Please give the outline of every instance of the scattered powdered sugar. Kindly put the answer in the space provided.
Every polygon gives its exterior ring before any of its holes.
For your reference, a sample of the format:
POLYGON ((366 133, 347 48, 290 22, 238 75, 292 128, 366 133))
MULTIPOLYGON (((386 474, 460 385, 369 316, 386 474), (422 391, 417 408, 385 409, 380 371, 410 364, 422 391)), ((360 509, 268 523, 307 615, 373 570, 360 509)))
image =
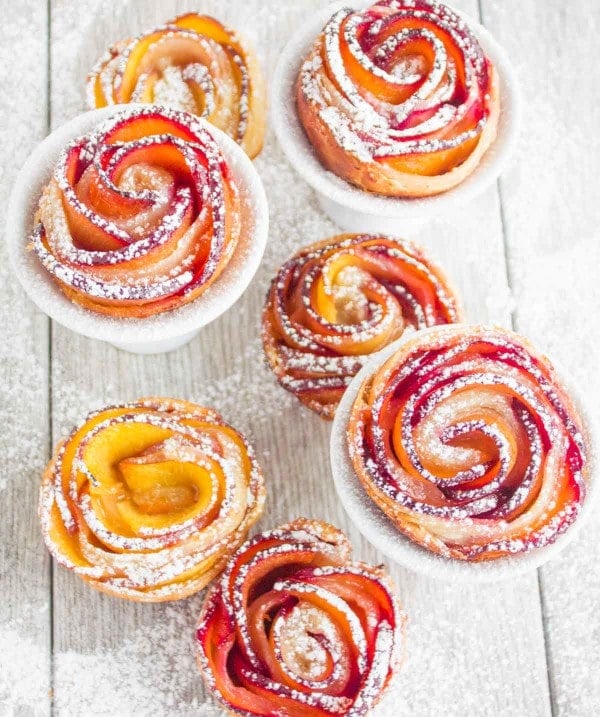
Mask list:
MULTIPOLYGON (((407 630, 407 651, 403 670, 393 681, 379 706, 381 717, 394 717, 398 715, 436 715, 442 712, 427 711, 427 705, 443 705, 444 717, 464 717, 465 713, 482 717, 495 717, 502 714, 509 714, 502 705, 490 698, 497 685, 492 685, 488 693, 480 694, 472 688, 475 682, 488 679, 484 666, 476 666, 475 670, 465 651, 459 622, 450 615, 428 614, 415 605, 411 609, 407 630), (413 645, 420 645, 419 649, 414 650, 413 645), (441 675, 447 676, 440 680, 441 675)), ((506 669, 510 660, 506 656, 498 669, 506 669)), ((487 638, 492 637, 486 628, 487 638)))
MULTIPOLYGON (((597 281, 599 205, 594 185, 597 139, 589 129, 596 115, 581 111, 592 94, 579 62, 568 65, 562 52, 552 62, 532 61, 529 53, 537 51, 536 4, 522 4, 518 26, 507 3, 485 0, 486 19, 504 17, 502 41, 521 64, 521 76, 545 72, 527 83, 526 124, 518 154, 520 164, 502 178, 514 298, 499 279, 502 259, 489 248, 496 230, 496 206, 484 198, 446 220, 439 220, 420 239, 429 244, 469 298, 470 316, 501 316, 516 305, 516 327, 563 361, 592 396, 598 395, 599 344, 591 311, 600 304, 597 281), (561 75, 581 92, 568 127, 555 113, 560 100, 552 82, 561 75), (531 44, 520 27, 531 26, 531 44)), ((54 439, 64 434, 92 409, 151 393, 171 394, 211 404, 256 444, 269 486, 264 527, 304 510, 351 528, 333 493, 327 457, 328 428, 281 389, 263 363, 258 328, 264 295, 275 270, 296 248, 339 231, 319 210, 315 196, 288 165, 269 132, 265 149, 255 162, 268 192, 271 215, 270 238, 261 268, 244 298, 189 346, 166 356, 134 357, 53 327, 52 390, 54 439)), ((373 717, 395 717, 399 714, 493 717, 503 714, 549 715, 550 710, 536 575, 492 587, 444 585, 392 568, 408 619, 406 664, 373 717)), ((220 717, 224 713, 205 696, 193 657, 193 629, 203 596, 168 605, 131 605, 98 595, 55 567, 55 714, 60 717, 82 714, 220 717)), ((11 279, 3 242, 0 247, 3 284, 1 366, 8 378, 3 387, 1 454, 9 457, 0 476, 4 498, 12 496, 6 535, 22 534, 34 520, 36 485, 47 454, 46 318, 35 311, 11 279)), ((589 533, 542 570, 548 652, 558 715, 568 717, 599 712, 597 608, 600 601, 597 527, 590 524, 589 533)), ((55 126, 84 108, 84 74, 109 41, 142 30, 186 10, 198 10, 198 0, 160 3, 83 0, 53 3, 53 122, 55 126)), ((6 95, 28 103, 36 111, 18 112, 19 103, 11 103, 8 122, 0 128, 0 143, 11 160, 0 171, 2 199, 6 199, 16 168, 43 130, 45 39, 42 31, 46 8, 29 0, 29 13, 9 11, 0 57, 6 95), (16 47, 21 58, 18 72, 13 72, 16 47)), ((48 654, 43 621, 0 621, 0 714, 48 714, 48 654)), ((285 39, 320 2, 290 3, 285 11, 279 1, 226 4, 208 0, 200 8, 243 30, 257 48, 268 78, 285 39)), ((11 572, 39 576, 41 545, 28 537, 17 550, 6 541, 6 553, 22 560, 11 572)), ((545 14, 557 43, 566 24, 582 19, 575 12, 545 14)), ((357 554, 373 563, 382 557, 351 529, 357 554)), ((595 25, 569 44, 562 38, 561 46, 580 52, 595 25)), ((29 615, 17 595, 3 601, 20 615, 29 615)))
POLYGON ((398 2, 354 12, 350 6, 338 9, 327 22, 302 66, 300 73, 305 115, 318 117, 341 150, 363 163, 416 153, 427 153, 454 148, 478 136, 486 124, 489 110, 484 101, 489 98, 490 76, 482 48, 462 17, 441 3, 420 3, 416 9, 413 2, 398 2), (363 79, 367 75, 391 87, 403 88, 408 94, 402 101, 391 103, 369 94, 370 83, 363 79), (482 116, 449 136, 438 133, 447 123, 464 121, 472 110, 470 103, 482 101, 482 116), (415 63, 410 53, 408 65, 402 62, 402 48, 416 41, 429 47, 428 62, 415 63), (348 71, 348 53, 361 68, 362 76, 358 79, 348 71), (396 29, 404 19, 421 21, 428 26, 396 29), (463 77, 464 93, 458 91, 457 72, 459 67, 463 77), (451 38, 452 58, 446 48, 451 45, 441 37, 451 38), (423 110, 433 110, 424 119, 423 110), (420 80, 413 92, 407 91, 420 80), (327 62, 317 60, 322 55, 327 62))
MULTIPOLYGON (((0 714, 8 716, 17 715, 28 715, 32 717, 41 717, 47 714, 49 677, 50 666, 49 662, 48 645, 43 634, 33 639, 29 631, 23 624, 23 620, 16 620, 0 625, 0 714)), ((22 606, 22 613, 28 612, 28 606, 22 606)))
POLYGON ((72 650, 65 650, 55 655, 55 683, 61 687, 56 691, 55 708, 58 715, 90 714, 96 717, 113 717, 117 715, 176 717, 219 717, 224 713, 218 707, 206 701, 198 687, 200 683, 193 652, 193 627, 202 603, 198 596, 183 602, 152 607, 155 619, 151 623, 141 626, 135 636, 124 640, 115 647, 90 654, 72 650))
POLYGON ((510 316, 514 311, 517 304, 514 296, 510 288, 506 285, 492 286, 488 287, 488 292, 485 297, 485 306, 487 314, 492 317, 499 316, 510 316))
MULTIPOLYGON (((245 58, 226 41, 196 33, 192 28, 179 27, 172 19, 168 24, 145 32, 132 40, 115 43, 100 58, 88 76, 87 83, 88 104, 90 108, 96 107, 96 95, 101 93, 105 105, 114 104, 118 98, 123 102, 151 101, 156 104, 165 104, 205 117, 213 114, 218 96, 219 104, 216 121, 220 126, 233 115, 237 116, 236 127, 227 126, 227 130, 237 142, 243 141, 249 125, 249 73, 245 58), (144 72, 140 73, 130 94, 122 91, 124 69, 132 56, 136 55, 140 46, 144 48, 144 72), (236 88, 235 75, 239 75, 239 93, 236 88)), ((227 35, 233 43, 238 40, 233 31, 227 35)))
MULTIPOLYGON (((596 415, 600 391, 600 338, 596 313, 600 301, 598 228, 600 221, 596 165, 600 146, 597 136, 588 128, 595 126, 592 117, 579 120, 576 108, 600 89, 595 75, 591 86, 577 83, 577 67, 554 55, 548 46, 537 68, 523 67, 522 75, 527 82, 526 129, 522 134, 518 154, 528 160, 517 163, 501 180, 509 242, 509 256, 515 301, 515 327, 562 364, 583 391, 596 415), (551 95, 530 90, 548 77, 555 78, 548 91, 569 96, 568 102, 553 103, 551 95)), ((556 712, 562 717, 597 714, 600 710, 600 696, 596 675, 600 674, 600 631, 597 608, 600 600, 600 573, 598 566, 600 536, 597 506, 579 539, 541 570, 544 616, 550 673, 556 712)), ((556 19, 549 31, 561 34, 564 42, 577 35, 584 43, 570 17, 567 22, 556 19)), ((493 1, 493 16, 503 17, 505 13, 498 0, 493 1)), ((590 43, 595 30, 589 26, 590 43)))
MULTIPOLYGON (((49 647, 46 579, 47 571, 35 516, 38 480, 45 460, 48 442, 47 399, 47 340, 48 320, 32 306, 13 279, 3 235, 0 239, 0 281, 2 285, 0 360, 1 389, 0 406, 0 499, 2 503, 2 519, 0 523, 0 715, 44 717, 49 714, 49 647)), ((42 69, 45 63, 45 38, 38 33, 46 16, 46 8, 37 2, 23 2, 16 13, 3 13, 3 40, 0 44, 0 83, 8 100, 0 125, 0 150, 7 159, 0 169, 0 203, 3 209, 0 219, 0 232, 4 234, 4 212, 17 171, 35 142, 44 132, 46 78, 42 69), (17 107, 26 106, 29 111, 20 112, 17 107)))
POLYGON ((264 363, 262 344, 259 339, 249 341, 243 354, 234 360, 231 372, 224 379, 206 382, 200 387, 197 400, 206 405, 217 406, 223 414, 235 416, 236 425, 243 426, 251 434, 263 428, 268 419, 288 408, 295 405, 294 399, 279 388, 264 363), (252 366, 253 380, 249 380, 245 368, 248 363, 252 366))

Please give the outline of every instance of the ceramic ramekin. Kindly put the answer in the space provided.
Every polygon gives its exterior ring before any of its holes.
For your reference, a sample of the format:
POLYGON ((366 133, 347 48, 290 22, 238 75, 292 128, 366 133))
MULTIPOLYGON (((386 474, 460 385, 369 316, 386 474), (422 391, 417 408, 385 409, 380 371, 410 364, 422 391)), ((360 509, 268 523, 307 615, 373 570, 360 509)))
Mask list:
POLYGON ((271 99, 272 122, 279 141, 289 161, 302 178, 314 189, 321 206, 328 216, 345 231, 398 233, 399 227, 405 230, 445 213, 477 196, 496 180, 506 165, 517 141, 521 114, 521 102, 516 74, 506 53, 485 28, 461 13, 479 40, 485 53, 495 65, 500 79, 501 111, 497 137, 475 170, 458 186, 442 194, 424 198, 392 198, 363 191, 333 174, 322 165, 303 129, 296 108, 295 89, 300 67, 317 37, 330 17, 341 7, 361 8, 373 4, 374 0, 350 0, 346 2, 337 2, 306 18, 300 30, 292 36, 279 58, 272 84, 271 99))
MULTIPOLYGON (((412 541, 399 531, 367 494, 355 472, 349 455, 346 434, 351 410, 363 381, 379 369, 387 359, 406 341, 413 337, 409 336, 401 339, 374 355, 350 383, 336 412, 330 439, 330 460, 335 487, 346 512, 364 537, 390 559, 406 568, 429 577, 452 582, 469 583, 493 582, 510 578, 537 568, 557 555, 577 536, 595 508, 600 490, 595 472, 597 464, 599 427, 593 413, 586 404, 583 393, 578 390, 560 365, 551 360, 563 384, 578 408, 587 428, 590 450, 588 457, 592 479, 588 487, 588 493, 577 520, 552 544, 521 554, 483 562, 471 562, 439 556, 412 541)), ((434 331, 439 327, 423 330, 423 333, 434 331)))
POLYGON ((117 319, 94 313, 79 306, 67 299, 33 253, 27 250, 27 242, 33 228, 33 219, 42 189, 50 178, 59 154, 71 139, 86 133, 117 112, 133 112, 148 105, 131 104, 108 107, 81 114, 61 126, 37 146, 19 173, 9 201, 6 226, 6 239, 14 272, 31 300, 45 313, 59 323, 77 333, 110 343, 119 348, 136 353, 159 353, 173 350, 187 343, 206 325, 228 310, 240 297, 257 271, 265 248, 268 231, 268 206, 262 182, 252 163, 241 148, 223 132, 208 123, 203 124, 217 142, 235 177, 248 220, 244 223, 238 244, 230 261, 219 278, 196 300, 175 310, 142 319, 117 319))

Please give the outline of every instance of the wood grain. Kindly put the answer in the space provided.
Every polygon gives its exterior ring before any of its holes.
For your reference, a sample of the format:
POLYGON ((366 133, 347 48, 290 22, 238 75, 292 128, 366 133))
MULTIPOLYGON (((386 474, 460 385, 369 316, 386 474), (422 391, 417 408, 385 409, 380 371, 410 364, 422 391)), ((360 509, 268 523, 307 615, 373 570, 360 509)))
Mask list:
MULTIPOLYGON (((508 1, 494 2, 484 1, 484 21, 513 58, 520 71, 525 101, 525 119, 518 159, 501 180, 510 270, 516 302, 515 327, 558 360, 586 392, 596 416, 600 390, 600 323, 594 315, 600 303, 599 269, 600 263, 600 204, 598 200, 598 163, 600 159, 600 106, 600 76, 587 64, 594 55, 600 19, 598 2, 586 0, 551 10, 545 5, 508 1)), ((598 714, 600 707, 600 615, 597 607, 600 603, 600 525, 597 511, 580 538, 557 559, 547 564, 540 572, 554 713, 565 716, 598 714)))
MULTIPOLYGON (((348 524, 333 491, 328 464, 328 426, 301 409, 274 386, 262 367, 257 342, 260 311, 265 289, 272 272, 293 248, 335 232, 334 226, 317 211, 313 197, 287 166, 270 135, 267 148, 257 164, 264 178, 271 205, 272 225, 269 250, 259 275, 238 306, 208 328, 190 346, 167 356, 137 358, 73 335, 55 326, 53 371, 54 439, 71 419, 98 404, 154 392, 210 400, 236 425, 248 432, 255 443, 269 479, 270 497, 264 527, 301 515, 326 518, 349 530, 360 556, 378 563, 380 559, 348 524), (261 394, 268 387, 268 404, 261 394), (222 386, 224 396, 213 389, 222 386)), ((436 714, 442 709, 457 715, 473 709, 480 694, 487 695, 481 714, 547 714, 548 699, 537 581, 534 576, 510 585, 473 589, 439 585, 394 568, 394 575, 411 620, 409 660, 397 697, 411 714, 436 714), (515 654, 528 663, 528 670, 514 670, 512 658, 515 654), (424 678, 433 664, 439 677, 432 683, 424 678)), ((498 200, 493 189, 464 213, 437 222, 417 237, 432 249, 463 292, 468 313, 473 320, 508 322, 507 286, 498 200), (479 262, 490 268, 482 273, 479 262)), ((52 43, 56 79, 52 100, 53 118, 57 123, 80 108, 83 73, 110 39, 128 35, 194 5, 183 3, 127 2, 113 15, 102 6, 57 4, 52 15, 52 43), (75 27, 83 35, 74 47, 75 27)), ((61 570, 55 581, 56 650, 117 653, 140 632, 169 624, 164 607, 133 606, 92 593, 61 570)), ((259 51, 269 76, 285 38, 319 2, 287 4, 251 2, 240 4, 202 3, 202 8, 244 29, 259 51)), ((190 663, 189 681, 178 685, 184 690, 175 697, 180 706, 205 697, 190 663)), ((71 698, 63 699, 61 679, 57 680, 55 695, 59 713, 65 713, 71 698)), ((180 608, 192 618, 198 604, 197 597, 180 608)), ((473 1, 461 5, 473 14, 477 8, 473 1)), ((166 707, 165 696, 158 691, 157 698, 166 707)), ((380 714, 392 708, 390 700, 380 714)))
MULTIPOLYGON (((0 347, 1 384, 0 389, 0 453, 3 457, 0 479, 0 498, 3 508, 0 526, 0 714, 45 715, 50 712, 51 662, 50 625, 51 621, 49 560, 41 539, 36 512, 39 477, 48 455, 48 319, 34 308, 11 275, 4 240, 0 247, 0 281, 2 285, 2 339, 0 347)), ((0 203, 5 207, 17 171, 35 144, 45 135, 47 97, 46 8, 34 0, 5 8, 3 14, 3 39, 0 49, 1 82, 5 99, 0 106, 0 152, 4 158, 0 179, 0 203), (23 57, 17 73, 13 71, 16 56, 23 57), (14 103, 5 98, 18 98, 14 103)))
MULTIPOLYGON (((260 529, 302 515, 327 519, 350 532, 357 556, 374 563, 384 562, 347 520, 333 489, 328 460, 329 425, 301 407, 275 383, 263 364, 259 336, 260 315, 267 286, 278 265, 297 248, 338 231, 318 208, 314 195, 295 174, 269 132, 264 152, 256 161, 270 202, 271 228, 265 259, 253 283, 239 303, 181 350, 161 356, 135 356, 53 326, 49 367, 47 320, 34 311, 21 292, 8 282, 9 320, 0 356, 8 377, 2 398, 12 432, 2 434, 2 455, 13 456, 4 494, 15 520, 0 522, 0 567, 6 600, 0 601, 0 625, 16 631, 26 645, 33 643, 38 659, 32 680, 43 699, 24 701, 22 714, 47 714, 50 706, 50 601, 53 605, 54 715, 220 715, 220 711, 205 693, 192 659, 192 634, 202 595, 171 605, 135 605, 96 593, 66 571, 56 567, 50 586, 47 560, 39 540, 34 507, 40 471, 47 454, 49 425, 54 443, 92 408, 145 395, 184 397, 214 406, 253 441, 268 481, 269 499, 260 529), (49 378, 52 416, 47 415, 49 378), (26 386, 20 400, 15 386, 26 386)), ((514 0, 461 0, 453 5, 482 20, 508 50, 520 70, 529 105, 519 161, 501 182, 467 207, 434 221, 418 232, 397 231, 427 246, 461 291, 469 321, 511 325, 513 308, 517 328, 557 355, 597 392, 600 329, 590 333, 586 315, 599 303, 598 288, 580 283, 580 266, 600 260, 597 232, 600 205, 594 196, 598 109, 581 112, 600 88, 596 77, 591 91, 581 70, 580 48, 590 46, 600 18, 592 0, 584 0, 552 14, 549 3, 518 3, 514 0)), ((600 704, 600 690, 585 660, 598 647, 600 582, 596 568, 600 534, 594 528, 562 557, 541 571, 508 583, 473 587, 444 585, 389 565, 410 620, 407 664, 394 690, 375 715, 531 715, 592 715, 600 704)), ((25 74, 11 83, 8 93, 27 97, 19 112, 4 110, 0 143, 5 152, 16 145, 11 132, 18 131, 20 160, 44 131, 46 119, 46 43, 51 48, 49 109, 53 128, 84 109, 84 75, 111 41, 130 36, 189 9, 211 13, 243 31, 256 47, 268 79, 285 40, 321 2, 183 0, 52 0, 48 36, 45 9, 30 0, 10 15, 15 31, 1 52, 16 53, 24 22, 38 31, 24 56, 25 74)), ((1 177, 2 197, 7 198, 12 168, 1 177)), ((4 685, 0 671, 0 713, 4 685)))

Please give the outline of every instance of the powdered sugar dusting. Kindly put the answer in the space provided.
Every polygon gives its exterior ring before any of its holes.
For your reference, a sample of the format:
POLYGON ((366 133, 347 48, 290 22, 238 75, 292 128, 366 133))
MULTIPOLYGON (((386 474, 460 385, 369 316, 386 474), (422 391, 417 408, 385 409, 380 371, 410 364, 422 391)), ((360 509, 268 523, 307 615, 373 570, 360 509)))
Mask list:
POLYGON ((219 683, 226 675, 237 684, 243 679, 242 694, 254 685, 265 689, 271 712, 278 714, 281 696, 301 709, 305 705, 316 708, 318 712, 364 717, 375 704, 398 667, 404 638, 404 616, 387 577, 381 569, 349 560, 351 547, 344 534, 329 524, 301 518, 256 536, 241 547, 209 594, 197 624, 197 656, 203 677, 225 706, 233 711, 242 706, 242 697, 222 692, 219 683), (215 663, 210 635, 215 628, 219 630, 228 658, 224 663, 215 663), (362 591, 365 596, 365 603, 355 600, 362 591))
MULTIPOLYGON (((486 21, 493 22, 508 52, 520 59, 525 95, 528 99, 526 110, 526 129, 521 138, 519 154, 527 153, 528 160, 517 163, 501 181, 507 229, 508 251, 516 301, 515 326, 545 347, 566 368, 595 405, 600 395, 600 343, 599 324, 593 313, 600 304, 598 227, 600 222, 596 165, 600 148, 599 137, 592 131, 597 121, 591 116, 581 116, 576 108, 600 91, 598 75, 585 72, 585 81, 579 81, 578 63, 553 53, 551 38, 560 36, 563 48, 571 44, 576 37, 581 46, 593 47, 598 25, 596 14, 589 24, 582 19, 597 9, 592 2, 578 6, 579 16, 553 17, 541 34, 533 31, 538 16, 530 6, 521 18, 521 32, 513 34, 509 9, 499 0, 492 0, 486 10, 486 21), (536 181, 535 198, 525 190, 536 181), (539 60, 533 66, 529 58, 534 51, 539 60), (555 146, 556 150, 548 155, 546 147, 555 146), (531 51, 522 51, 526 42, 531 51)), ((596 606, 600 600, 600 573, 597 569, 600 540, 598 508, 580 539, 541 571, 549 665, 556 713, 564 717, 593 714, 600 710, 600 691, 595 675, 600 673, 599 626, 596 606)))
MULTIPOLYGON (((266 289, 275 270, 297 247, 337 232, 269 135, 265 152, 255 163, 265 183, 271 207, 271 234, 263 265, 245 297, 189 346, 166 356, 139 358, 54 326, 52 388, 55 441, 91 409, 155 392, 211 403, 256 444, 270 490, 263 529, 304 513, 347 527, 358 555, 376 565, 382 558, 353 528, 334 494, 327 459, 328 426, 295 403, 262 366, 258 326, 266 289)), ((485 19, 520 66, 521 77, 527 81, 527 126, 518 155, 524 160, 502 180, 512 249, 517 325, 571 369, 593 397, 598 392, 598 346, 589 308, 599 305, 595 279, 598 215, 595 157, 594 111, 583 112, 595 90, 588 83, 599 78, 582 70, 582 48, 592 47, 596 23, 581 20, 593 3, 572 3, 567 15, 535 3, 520 3, 518 23, 510 2, 484 0, 485 19), (555 112, 574 87, 580 95, 570 108, 573 120, 564 124, 555 112), (562 76, 565 92, 555 92, 555 81, 562 76), (524 306, 533 318, 525 327, 524 306)), ((536 575, 491 587, 447 585, 417 577, 388 561, 409 617, 405 669, 373 716, 395 717, 399 714, 497 717, 504 714, 549 715, 550 707, 536 575)), ((169 606, 134 606, 96 594, 64 571, 55 570, 55 617, 56 661, 55 712, 58 717, 86 714, 222 717, 223 712, 205 696, 194 664, 190 631, 199 613, 202 596, 169 606)), ((48 441, 45 414, 45 318, 33 309, 14 281, 6 279, 1 310, 4 335, 0 356, 9 378, 2 405, 2 449, 15 457, 0 476, 7 486, 1 496, 22 509, 12 513, 18 533, 30 536, 17 547, 9 540, 0 548, 10 559, 8 577, 18 576, 17 595, 31 589, 31 576, 42 576, 42 548, 33 516, 34 496, 48 441)), ((547 627, 559 715, 569 717, 598 713, 597 609, 599 603, 596 528, 544 568, 547 627)), ((84 109, 83 87, 87 70, 110 40, 141 31, 183 11, 200 9, 197 0, 59 1, 53 2, 53 122, 55 126, 84 109)), ((459 285, 471 320, 506 322, 514 301, 506 289, 495 193, 490 193, 413 237, 399 224, 398 235, 416 239, 428 247, 459 285)), ((43 3, 29 1, 8 10, 0 51, 7 95, 21 98, 10 106, 0 139, 12 154, 1 170, 3 198, 34 137, 41 136, 44 78, 43 3), (31 110, 20 111, 27 97, 31 110)), ((0 712, 11 715, 24 705, 26 714, 47 714, 43 655, 49 615, 36 612, 16 628, 1 621, 0 634, 8 636, 0 655, 0 684, 9 686, 0 712), (13 678, 28 668, 27 692, 14 690, 13 678), (11 660, 21 668, 11 672, 11 660)), ((323 4, 314 0, 284 5, 278 0, 237 3, 203 0, 201 9, 245 30, 270 71, 286 38, 323 4)), ((26 611, 14 599, 1 601, 0 610, 26 611)), ((454 2, 472 13, 476 2, 454 2)))
POLYGON ((55 707, 59 715, 88 714, 100 717, 112 717, 116 714, 149 717, 158 714, 165 717, 223 717, 222 709, 205 702, 202 695, 194 692, 194 678, 197 670, 193 653, 193 638, 190 626, 194 623, 200 608, 200 598, 194 598, 176 606, 155 606, 151 623, 132 636, 122 640, 113 648, 85 654, 75 650, 65 650, 58 653, 55 659, 55 681, 62 687, 56 694, 55 707))
POLYGON ((3 39, 0 45, 0 80, 6 100, 0 112, 0 150, 4 159, 0 168, 0 278, 2 285, 2 300, 0 304, 0 498, 3 514, 0 526, 0 715, 49 716, 50 660, 48 570, 35 517, 35 505, 39 475, 45 461, 48 442, 47 379, 47 346, 48 320, 36 311, 13 279, 5 241, 5 210, 17 171, 33 146, 45 133, 46 78, 45 73, 45 29, 46 7, 34 0, 26 0, 16 9, 3 8, 3 39))
MULTIPOLYGON (((28 627, 23 617, 6 623, 0 623, 0 712, 5 715, 27 714, 36 717, 46 715, 49 675, 50 669, 48 648, 43 635, 34 637, 29 634, 28 627)), ((23 605, 20 610, 28 619, 32 618, 30 605, 23 605)))
MULTIPOLYGON (((488 65, 482 50, 464 19, 444 4, 425 0, 382 3, 355 13, 349 6, 338 9, 327 22, 300 70, 300 103, 305 102, 304 116, 316 116, 344 153, 354 156, 363 164, 409 155, 427 154, 456 148, 478 137, 488 121, 491 84, 488 65), (413 43, 428 46, 427 60, 420 63, 410 49, 413 43), (389 94, 381 96, 371 91, 371 85, 385 83, 389 94), (348 53, 361 70, 361 76, 351 70, 348 53), (437 133, 442 127, 446 133, 440 137, 437 133), (446 51, 450 44, 455 52, 446 51), (460 129, 452 130, 454 122, 460 129)), ((305 121, 306 130, 315 143, 314 129, 305 121)), ((327 166, 335 172, 337 168, 327 161, 327 166)))
POLYGON ((266 359, 281 385, 299 398, 302 403, 326 418, 332 418, 344 390, 369 356, 402 335, 428 326, 459 321, 459 303, 441 275, 420 248, 398 238, 372 234, 344 234, 305 246, 281 266, 272 281, 263 313, 262 332, 266 359))
POLYGON ((250 124, 250 95, 255 89, 253 84, 257 77, 251 77, 245 57, 235 47, 239 40, 236 33, 216 24, 212 28, 202 16, 176 18, 133 39, 115 43, 97 61, 87 79, 87 96, 89 108, 129 102, 147 102, 174 107, 209 119, 242 145, 250 124), (205 34, 190 27, 190 19, 205 27, 205 34), (129 75, 129 88, 125 87, 124 79, 129 75))

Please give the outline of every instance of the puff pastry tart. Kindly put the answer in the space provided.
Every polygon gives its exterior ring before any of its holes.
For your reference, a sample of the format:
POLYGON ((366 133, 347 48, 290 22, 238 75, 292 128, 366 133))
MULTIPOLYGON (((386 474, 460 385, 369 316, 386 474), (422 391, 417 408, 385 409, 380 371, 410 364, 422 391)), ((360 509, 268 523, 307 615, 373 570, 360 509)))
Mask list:
POLYGON ((403 533, 427 549, 446 557, 472 561, 484 561, 531 551, 552 543, 574 523, 585 499, 589 470, 586 461, 588 446, 582 420, 549 361, 521 337, 505 330, 463 326, 428 329, 407 340, 362 386, 352 409, 347 431, 349 449, 354 468, 368 494, 403 533))
POLYGON ((256 56, 244 39, 213 17, 189 12, 168 22, 163 26, 136 37, 115 43, 98 61, 88 76, 87 85, 88 104, 90 108, 100 108, 108 105, 135 102, 168 105, 204 118, 225 132, 241 145, 250 157, 256 156, 262 148, 265 129, 266 104, 263 78, 256 56))
POLYGON ((118 318, 150 316, 179 307, 197 298, 217 279, 229 261, 239 239, 243 217, 238 189, 216 140, 192 114, 164 108, 150 107, 116 114, 96 130, 71 142, 60 156, 52 178, 42 193, 31 243, 36 255, 68 298, 87 309, 118 318))
POLYGON ((204 679, 231 714, 247 716, 326 717, 333 715, 358 717, 367 714, 382 695, 398 666, 403 648, 404 617, 389 580, 381 569, 349 560, 351 546, 343 533, 327 523, 299 519, 249 540, 233 557, 218 583, 209 591, 197 627, 197 658, 204 679))
POLYGON ((215 411, 181 400, 150 398, 93 412, 56 449, 42 479, 39 509, 43 535, 49 550, 56 560, 97 589, 115 596, 137 601, 152 602, 180 599, 200 590, 221 571, 228 559, 246 537, 247 532, 262 513, 264 498, 263 478, 250 446, 238 432, 224 422, 215 411))
POLYGON ((457 299, 440 269, 428 258, 422 249, 409 242, 380 235, 342 234, 304 248, 282 266, 271 284, 263 316, 263 346, 270 366, 282 386, 293 393, 307 406, 327 419, 331 419, 347 386, 371 353, 381 349, 408 331, 459 321, 462 315, 457 299))
POLYGON ((367 191, 398 197, 421 197, 442 193, 461 183, 476 167, 496 137, 500 106, 499 82, 496 71, 464 19, 443 3, 429 0, 381 0, 365 10, 339 9, 329 20, 302 65, 297 85, 297 103, 300 120, 322 163, 338 176, 367 191))

